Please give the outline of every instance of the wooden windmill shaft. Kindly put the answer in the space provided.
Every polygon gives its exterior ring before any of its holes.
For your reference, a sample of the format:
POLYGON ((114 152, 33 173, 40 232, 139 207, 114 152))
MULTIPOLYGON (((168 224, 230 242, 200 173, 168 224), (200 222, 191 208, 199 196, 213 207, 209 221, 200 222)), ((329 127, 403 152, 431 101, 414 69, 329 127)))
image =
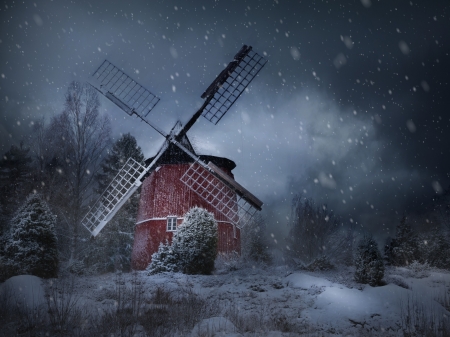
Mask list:
POLYGON ((244 45, 231 62, 218 76, 202 95, 205 101, 200 108, 183 127, 177 131, 173 130, 167 134, 147 119, 149 113, 159 101, 157 97, 109 62, 105 61, 94 73, 91 85, 128 114, 135 115, 167 139, 150 164, 145 167, 130 158, 119 172, 82 221, 82 223, 94 237, 110 221, 120 208, 137 189, 141 184, 147 174, 154 169, 155 165, 171 144, 175 145, 192 158, 193 163, 181 179, 182 182, 227 217, 237 226, 243 225, 239 212, 243 213, 245 218, 250 219, 256 211, 261 210, 262 202, 213 163, 205 163, 195 154, 183 145, 181 141, 189 130, 201 115, 216 125, 262 68, 267 61, 249 47, 244 45))

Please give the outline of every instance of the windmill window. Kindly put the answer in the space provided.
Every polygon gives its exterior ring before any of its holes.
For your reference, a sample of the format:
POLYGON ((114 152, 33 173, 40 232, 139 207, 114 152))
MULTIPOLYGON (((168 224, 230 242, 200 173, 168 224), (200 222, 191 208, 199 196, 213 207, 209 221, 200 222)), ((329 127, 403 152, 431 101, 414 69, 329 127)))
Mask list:
POLYGON ((176 231, 177 229, 177 217, 167 217, 167 231, 176 231))

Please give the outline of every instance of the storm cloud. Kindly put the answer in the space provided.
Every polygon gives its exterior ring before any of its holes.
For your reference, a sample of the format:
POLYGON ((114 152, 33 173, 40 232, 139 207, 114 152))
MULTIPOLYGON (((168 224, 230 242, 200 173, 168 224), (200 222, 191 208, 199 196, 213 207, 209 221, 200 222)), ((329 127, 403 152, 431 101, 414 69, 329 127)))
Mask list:
MULTIPOLYGON (((149 118, 167 132, 178 119, 185 123, 202 103, 200 95, 245 43, 270 60, 248 89, 216 127, 202 118, 188 134, 201 153, 227 157, 238 163, 234 173, 237 180, 265 202, 264 212, 274 233, 286 232, 292 197, 297 194, 313 198, 318 204, 325 203, 346 221, 356 221, 359 227, 386 236, 403 212, 424 208, 434 195, 450 184, 449 155, 449 82, 450 25, 449 6, 446 1, 403 1, 399 2, 367 1, 329 2, 253 1, 135 1, 127 4, 122 1, 43 1, 22 3, 5 1, 1 7, 0 130, 1 150, 5 153, 12 143, 26 142, 32 123, 42 116, 48 119, 62 110, 65 90, 72 80, 85 81, 106 58, 162 99, 149 118)), ((115 138, 128 131, 136 137, 146 156, 153 156, 164 139, 137 119, 129 117, 106 99, 102 99, 102 110, 111 117, 115 138)))

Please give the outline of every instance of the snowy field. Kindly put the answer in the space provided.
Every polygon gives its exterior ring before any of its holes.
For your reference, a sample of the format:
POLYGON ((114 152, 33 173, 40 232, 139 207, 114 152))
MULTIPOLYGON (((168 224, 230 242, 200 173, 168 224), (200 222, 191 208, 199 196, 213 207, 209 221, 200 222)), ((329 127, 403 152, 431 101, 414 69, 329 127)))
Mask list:
POLYGON ((386 285, 378 287, 358 284, 353 281, 353 269, 346 267, 326 272, 313 272, 294 270, 284 267, 246 267, 231 271, 224 268, 209 276, 189 275, 174 273, 149 276, 144 272, 124 274, 107 274, 100 276, 81 276, 57 280, 42 280, 33 276, 16 276, 1 284, 2 336, 33 336, 52 332, 46 335, 83 336, 331 336, 444 336, 449 332, 450 314, 450 273, 437 270, 414 271, 406 268, 387 268, 384 278, 386 285))

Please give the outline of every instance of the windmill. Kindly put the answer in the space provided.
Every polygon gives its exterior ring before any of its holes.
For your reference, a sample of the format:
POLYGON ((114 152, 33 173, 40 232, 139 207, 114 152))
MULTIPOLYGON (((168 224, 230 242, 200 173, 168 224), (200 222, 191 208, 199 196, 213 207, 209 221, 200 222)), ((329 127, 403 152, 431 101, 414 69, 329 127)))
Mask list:
POLYGON ((132 264, 135 269, 144 269, 150 261, 152 253, 158 249, 159 243, 171 238, 184 213, 192 206, 204 207, 214 214, 219 226, 219 252, 240 251, 240 229, 256 212, 261 210, 262 202, 246 189, 235 181, 231 172, 235 165, 230 159, 211 156, 203 156, 196 154, 186 134, 201 115, 216 125, 244 91, 268 60, 252 50, 251 46, 244 45, 229 64, 216 78, 200 97, 205 101, 184 126, 178 121, 170 132, 166 133, 148 119, 148 114, 161 100, 107 60, 102 63, 92 76, 89 82, 94 88, 128 114, 136 116, 164 137, 165 141, 155 156, 149 159, 142 165, 130 157, 126 163, 82 220, 82 225, 95 237, 114 216, 135 191, 142 185, 132 258, 132 264))

